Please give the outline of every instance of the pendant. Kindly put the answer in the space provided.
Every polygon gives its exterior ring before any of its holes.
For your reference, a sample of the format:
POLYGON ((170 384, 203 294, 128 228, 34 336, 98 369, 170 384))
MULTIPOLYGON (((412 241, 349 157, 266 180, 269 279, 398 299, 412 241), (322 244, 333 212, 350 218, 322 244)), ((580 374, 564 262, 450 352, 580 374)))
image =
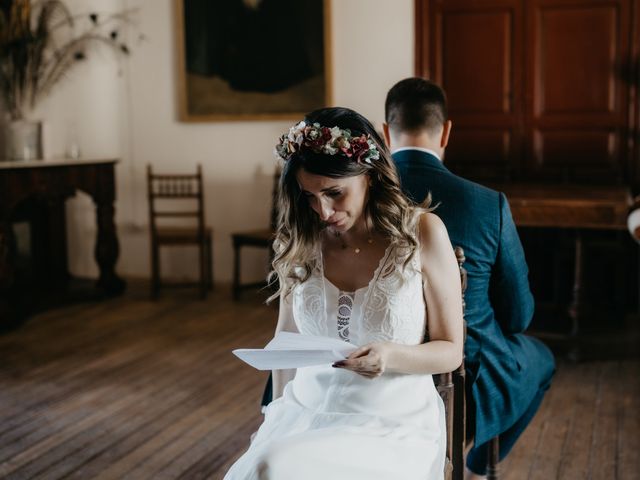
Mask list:
POLYGON ((354 252, 357 254, 360 253, 361 249, 360 251, 360 248, 355 248, 354 252))

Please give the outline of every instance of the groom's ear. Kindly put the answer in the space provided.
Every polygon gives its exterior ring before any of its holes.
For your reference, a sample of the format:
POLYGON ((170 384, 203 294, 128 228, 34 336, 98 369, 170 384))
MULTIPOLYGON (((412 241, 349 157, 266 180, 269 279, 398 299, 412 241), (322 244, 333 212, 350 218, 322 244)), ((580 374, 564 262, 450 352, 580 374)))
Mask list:
POLYGON ((383 135, 386 145, 390 150, 391 147, 391 142, 390 135, 389 126, 386 122, 382 124, 383 131, 383 135))
POLYGON ((445 148, 447 147, 449 140, 450 135, 452 128, 452 121, 450 120, 446 120, 443 125, 443 129, 440 141, 440 147, 444 149, 445 148))

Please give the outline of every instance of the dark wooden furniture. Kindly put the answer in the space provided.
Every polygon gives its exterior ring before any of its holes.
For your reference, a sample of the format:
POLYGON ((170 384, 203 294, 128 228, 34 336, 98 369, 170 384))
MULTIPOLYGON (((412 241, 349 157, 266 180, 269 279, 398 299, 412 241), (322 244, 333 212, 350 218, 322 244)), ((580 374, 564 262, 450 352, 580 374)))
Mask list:
POLYGON ((231 234, 234 251, 234 267, 232 289, 233 299, 238 300, 242 291, 248 289, 267 286, 267 282, 263 280, 257 282, 241 283, 241 249, 244 247, 250 247, 268 249, 269 267, 273 256, 272 245, 274 237, 277 219, 277 212, 276 207, 278 187, 281 172, 278 168, 274 174, 272 191, 270 221, 270 226, 266 228, 234 233, 231 234))
POLYGON ((415 73, 442 84, 448 95, 449 112, 455 126, 447 152, 447 164, 457 173, 475 180, 629 184, 636 190, 640 189, 640 108, 638 98, 640 61, 640 0, 416 0, 416 42, 415 73))
POLYGON ((491 187, 503 192, 507 195, 515 223, 522 227, 536 227, 603 230, 625 230, 629 208, 632 202, 631 192, 628 188, 621 186, 603 186, 536 184, 490 184, 491 187))
MULTIPOLYGON (((447 455, 447 463, 445 467, 445 480, 463 480, 465 465, 464 459, 467 446, 466 411, 466 398, 465 385, 466 377, 464 358, 462 363, 455 371, 434 375, 434 382, 445 406, 447 441, 446 449, 447 455)), ((497 480, 498 476, 499 446, 499 437, 494 437, 490 442, 487 463, 487 480, 497 480)), ((463 266, 465 261, 464 250, 460 247, 456 247, 455 252, 460 271, 462 293, 463 313, 465 306, 464 296, 467 286, 467 273, 463 266)), ((466 323, 465 325, 465 341, 466 339, 466 323)))
POLYGON ((147 165, 148 203, 149 207, 152 275, 151 288, 151 297, 156 299, 162 286, 198 286, 201 298, 206 298, 207 293, 213 286, 212 230, 205 226, 204 213, 204 197, 202 175, 202 168, 198 164, 196 174, 154 174, 151 165, 147 165), (194 245, 198 247, 199 261, 199 282, 166 283, 161 281, 160 250, 161 246, 177 246, 179 245, 194 245))
POLYGON ((115 266, 119 251, 114 215, 115 188, 114 169, 117 159, 102 160, 39 160, 15 162, 0 162, 0 325, 16 323, 29 313, 30 306, 36 302, 33 281, 37 282, 50 294, 64 291, 70 278, 67 265, 67 255, 65 201, 79 190, 91 196, 96 208, 97 234, 95 249, 95 258, 99 267, 99 277, 96 283, 98 293, 113 295, 123 293, 126 284, 116 273, 115 266), (20 280, 20 269, 17 263, 16 240, 13 229, 13 223, 19 220, 29 224, 32 260, 37 264, 33 278, 22 284, 20 280))
POLYGON ((626 222, 629 208, 632 201, 629 188, 613 186, 607 187, 554 185, 508 184, 491 186, 506 193, 509 200, 514 220, 518 227, 567 229, 572 232, 574 239, 574 252, 572 300, 568 308, 568 313, 571 320, 571 329, 566 339, 574 337, 578 334, 580 317, 584 311, 583 278, 584 263, 583 234, 589 230, 600 230, 623 231, 627 229, 626 222))
MULTIPOLYGON (((640 0, 415 0, 415 74, 437 81, 447 91, 450 117, 454 125, 444 162, 454 173, 481 183, 500 183, 510 197, 522 238, 538 302, 554 303, 553 314, 560 313, 558 306, 571 301, 570 322, 575 330, 581 295, 592 288, 595 301, 614 311, 632 308, 629 291, 622 283, 602 290, 590 287, 599 278, 611 278, 611 265, 626 257, 633 257, 626 265, 616 266, 620 283, 637 281, 636 261, 628 240, 620 231, 619 215, 625 203, 611 198, 605 189, 591 185, 625 186, 637 195, 640 191, 640 0), (594 258, 584 270, 585 248, 602 248, 605 255, 614 250, 620 253, 608 263, 594 258), (527 195, 521 202, 513 195, 527 195), (574 292, 568 291, 572 276, 574 292), (538 243, 549 245, 546 251, 538 243), (590 188, 592 195, 583 197, 590 188)), ((552 323, 552 318, 538 310, 535 323, 552 323)))

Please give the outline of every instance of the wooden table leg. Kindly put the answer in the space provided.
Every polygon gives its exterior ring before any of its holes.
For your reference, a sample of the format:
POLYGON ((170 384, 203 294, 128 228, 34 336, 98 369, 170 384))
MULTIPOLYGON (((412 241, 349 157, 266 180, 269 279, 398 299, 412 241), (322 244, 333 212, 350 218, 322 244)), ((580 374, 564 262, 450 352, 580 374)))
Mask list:
POLYGON ((96 199, 96 208, 98 231, 95 252, 95 257, 100 269, 100 273, 97 286, 105 291, 108 295, 115 295, 120 294, 124 291, 126 284, 115 272, 115 266, 119 253, 119 247, 114 220, 114 214, 115 210, 112 201, 101 199, 96 199))
POLYGON ((13 283, 13 271, 10 264, 10 256, 9 254, 10 250, 11 226, 10 222, 0 221, 0 288, 6 288, 13 283))
POLYGON ((576 336, 579 329, 579 317, 581 312, 582 302, 582 281, 583 247, 582 236, 580 232, 576 231, 575 241, 574 264, 574 274, 571 303, 569 306, 568 313, 571 320, 570 336, 576 336))
POLYGON ((46 265, 47 274, 48 278, 47 283, 57 289, 63 291, 67 289, 70 276, 68 268, 66 226, 65 197, 55 197, 46 200, 46 223, 41 226, 46 229, 39 238, 33 238, 32 242, 38 242, 37 244, 43 253, 43 260, 46 265))
POLYGON ((10 301, 11 297, 10 293, 10 289, 13 284, 14 279, 10 256, 10 235, 11 223, 4 221, 0 221, 0 328, 7 326, 14 322, 10 301))
POLYGON ((568 313, 571 323, 571 327, 568 336, 571 343, 570 349, 568 355, 571 360, 577 361, 579 357, 579 349, 577 343, 577 336, 579 332, 579 320, 582 312, 583 286, 583 244, 582 233, 576 229, 575 236, 574 267, 574 273, 571 303, 568 308, 568 313))
POLYGON ((19 277, 14 264, 16 246, 13 231, 12 223, 7 220, 0 219, 0 332, 12 329, 22 324, 27 318, 31 311, 34 301, 30 291, 26 290, 23 283, 19 283, 19 277))

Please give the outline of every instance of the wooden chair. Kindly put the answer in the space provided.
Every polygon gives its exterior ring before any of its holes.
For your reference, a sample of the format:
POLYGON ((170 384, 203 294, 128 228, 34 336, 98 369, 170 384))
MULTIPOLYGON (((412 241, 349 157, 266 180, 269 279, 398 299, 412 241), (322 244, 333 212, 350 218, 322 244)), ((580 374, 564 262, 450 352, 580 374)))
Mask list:
MULTIPOLYGON (((446 416, 447 446, 446 445, 447 459, 445 470, 445 479, 450 480, 462 480, 464 476, 464 463, 465 451, 468 444, 466 424, 466 408, 465 385, 466 378, 464 361, 455 371, 434 375, 434 381, 444 403, 446 416)), ((487 480, 498 480, 498 458, 499 449, 498 436, 490 440, 487 464, 487 480)), ((461 247, 456 247, 455 252, 459 267, 461 280, 463 312, 465 307, 464 297, 467 286, 467 273, 463 266, 465 259, 464 252, 461 247)), ((465 323, 464 333, 466 341, 466 321, 465 323)))
POLYGON ((280 174, 280 170, 276 170, 273 181, 270 220, 270 226, 267 228, 235 233, 231 233, 234 252, 234 268, 232 290, 234 300, 238 300, 242 291, 248 289, 266 286, 267 282, 264 280, 257 282, 241 283, 241 249, 244 247, 250 247, 263 248, 268 250, 269 266, 273 257, 272 244, 274 237, 277 220, 277 215, 276 204, 280 174))
POLYGON ((200 298, 206 298, 207 292, 213 288, 213 265, 212 245, 213 241, 212 230, 204 225, 204 197, 201 165, 197 165, 197 172, 193 174, 153 174, 151 165, 147 165, 147 180, 150 226, 152 279, 151 286, 151 297, 156 299, 162 286, 180 287, 185 286, 199 286, 200 298), (172 283, 161 282, 159 248, 163 246, 196 245, 199 251, 199 282, 172 283), (174 225, 165 225, 167 220, 174 225))

